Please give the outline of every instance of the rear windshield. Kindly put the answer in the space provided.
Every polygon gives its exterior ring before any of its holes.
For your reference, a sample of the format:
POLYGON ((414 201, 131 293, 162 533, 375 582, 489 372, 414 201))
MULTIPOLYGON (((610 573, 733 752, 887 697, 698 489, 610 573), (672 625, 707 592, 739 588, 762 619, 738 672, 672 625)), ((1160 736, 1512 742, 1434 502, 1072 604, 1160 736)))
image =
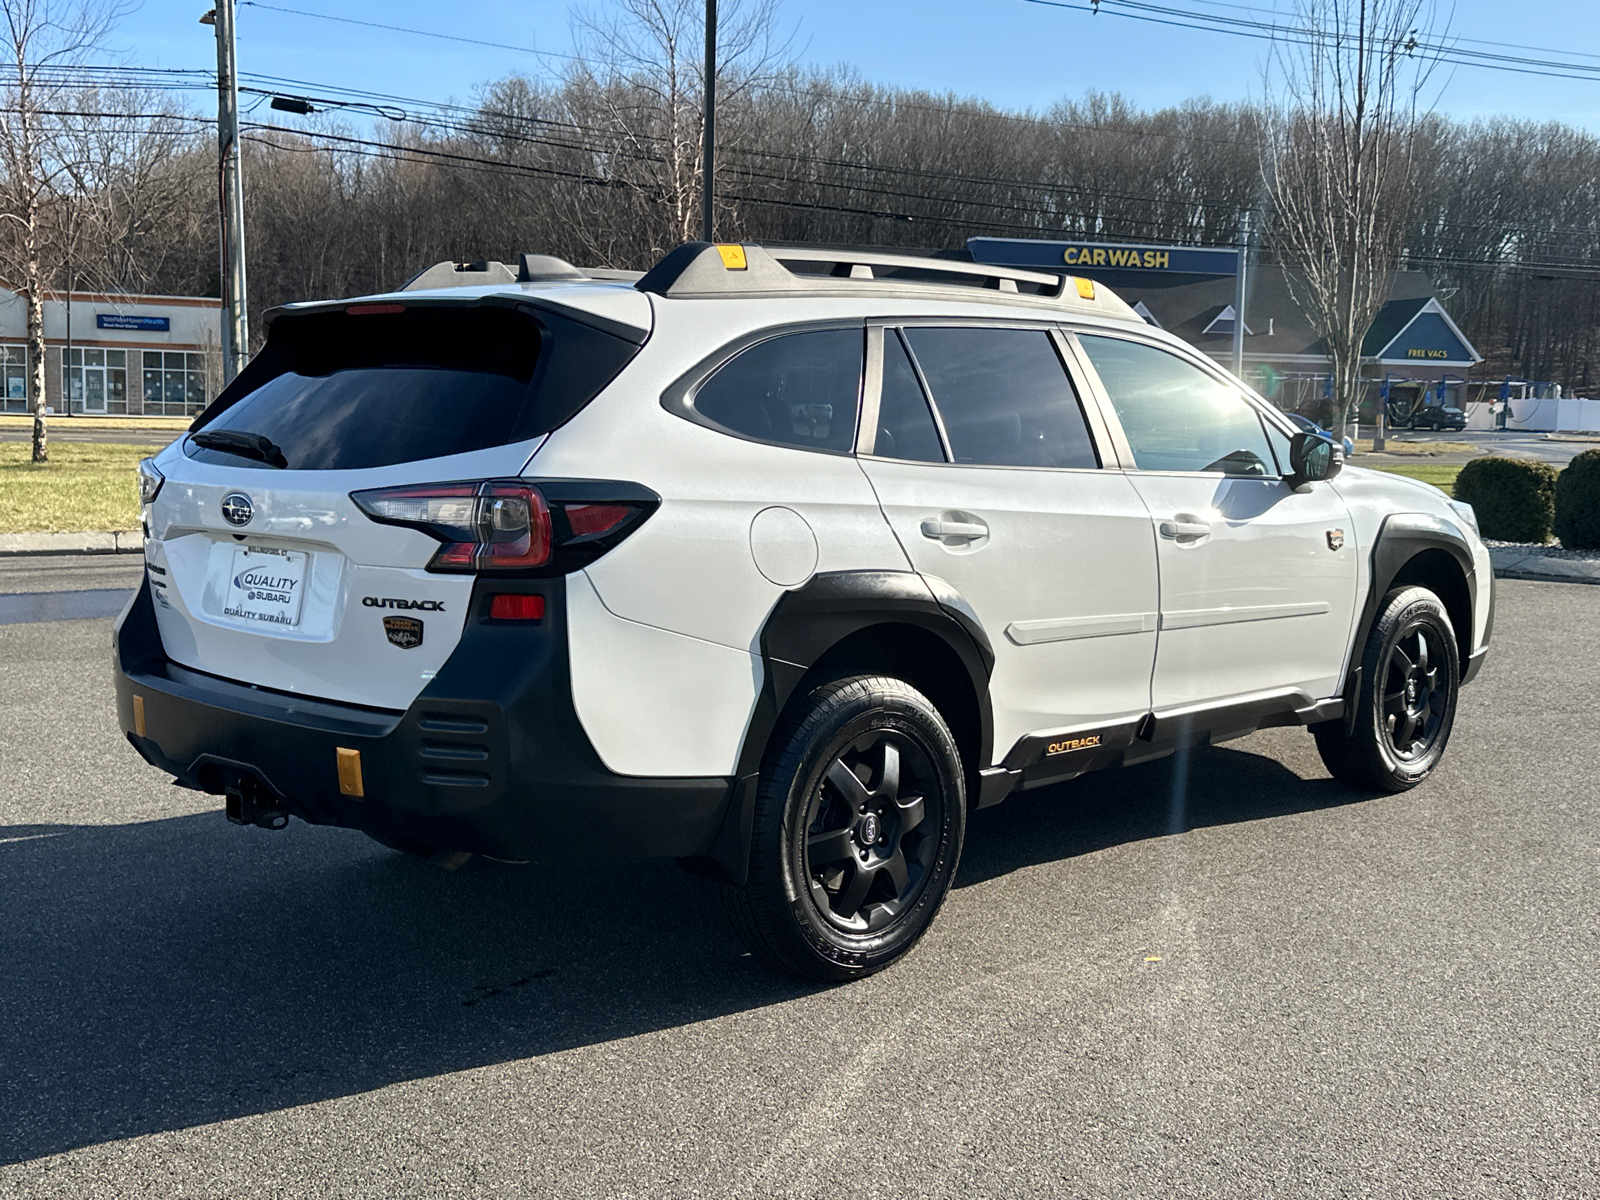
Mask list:
POLYGON ((631 342, 550 312, 486 305, 418 306, 358 305, 349 310, 282 316, 272 326, 266 347, 192 427, 195 434, 228 431, 267 440, 276 452, 271 461, 187 441, 185 451, 196 459, 233 465, 318 470, 371 468, 480 450, 537 437, 564 423, 609 383, 638 350, 631 342))

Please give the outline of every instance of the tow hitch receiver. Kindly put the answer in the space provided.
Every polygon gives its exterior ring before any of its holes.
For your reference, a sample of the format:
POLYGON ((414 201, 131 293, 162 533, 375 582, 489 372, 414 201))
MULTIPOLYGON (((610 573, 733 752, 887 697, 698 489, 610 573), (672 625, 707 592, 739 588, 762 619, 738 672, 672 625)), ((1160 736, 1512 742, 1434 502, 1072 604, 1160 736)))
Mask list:
POLYGON ((225 807, 227 818, 232 823, 243 825, 252 825, 275 830, 284 828, 288 822, 288 813, 276 804, 270 796, 253 777, 244 777, 228 786, 225 792, 225 807))

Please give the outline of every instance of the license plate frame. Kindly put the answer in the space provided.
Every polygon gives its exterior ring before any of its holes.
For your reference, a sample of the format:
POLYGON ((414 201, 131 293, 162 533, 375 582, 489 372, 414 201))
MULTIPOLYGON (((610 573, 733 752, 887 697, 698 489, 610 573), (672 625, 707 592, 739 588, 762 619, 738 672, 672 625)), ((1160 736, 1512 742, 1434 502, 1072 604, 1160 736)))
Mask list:
POLYGON ((227 618, 263 626, 291 629, 299 627, 310 556, 307 552, 246 544, 233 547, 223 598, 222 615, 227 618))

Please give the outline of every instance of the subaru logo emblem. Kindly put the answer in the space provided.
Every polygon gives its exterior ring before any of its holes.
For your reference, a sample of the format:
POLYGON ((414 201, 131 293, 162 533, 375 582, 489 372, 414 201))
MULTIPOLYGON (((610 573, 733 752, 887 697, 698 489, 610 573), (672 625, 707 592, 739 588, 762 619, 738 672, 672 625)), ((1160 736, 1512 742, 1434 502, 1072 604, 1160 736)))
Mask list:
POLYGON ((243 526, 249 523, 253 516, 253 503, 246 494, 235 492, 224 497, 221 503, 221 511, 226 521, 235 526, 243 526))

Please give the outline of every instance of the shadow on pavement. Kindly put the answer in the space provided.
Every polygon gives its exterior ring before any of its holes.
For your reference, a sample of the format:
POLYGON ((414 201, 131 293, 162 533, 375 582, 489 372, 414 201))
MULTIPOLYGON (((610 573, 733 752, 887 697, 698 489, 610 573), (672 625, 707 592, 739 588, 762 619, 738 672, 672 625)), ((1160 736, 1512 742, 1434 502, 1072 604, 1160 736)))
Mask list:
MULTIPOLYGON (((0 1163, 23 1161, 89 1144, 258 1113, 431 1076, 620 1038, 792 1000, 815 989, 759 970, 726 931, 712 888, 665 862, 594 865, 582 845, 560 864, 515 866, 477 860, 454 874, 379 847, 354 832, 294 826, 282 833, 236 828, 210 813, 137 825, 0 827, 0 1163)), ((1204 825, 1259 819, 1361 799, 1328 780, 1302 781, 1274 760, 1237 750, 1211 749, 1173 760, 1017 796, 973 820, 958 886, 969 886, 1025 866, 1204 825), (1181 779, 1186 800, 1176 812, 1174 783, 1181 779)))

